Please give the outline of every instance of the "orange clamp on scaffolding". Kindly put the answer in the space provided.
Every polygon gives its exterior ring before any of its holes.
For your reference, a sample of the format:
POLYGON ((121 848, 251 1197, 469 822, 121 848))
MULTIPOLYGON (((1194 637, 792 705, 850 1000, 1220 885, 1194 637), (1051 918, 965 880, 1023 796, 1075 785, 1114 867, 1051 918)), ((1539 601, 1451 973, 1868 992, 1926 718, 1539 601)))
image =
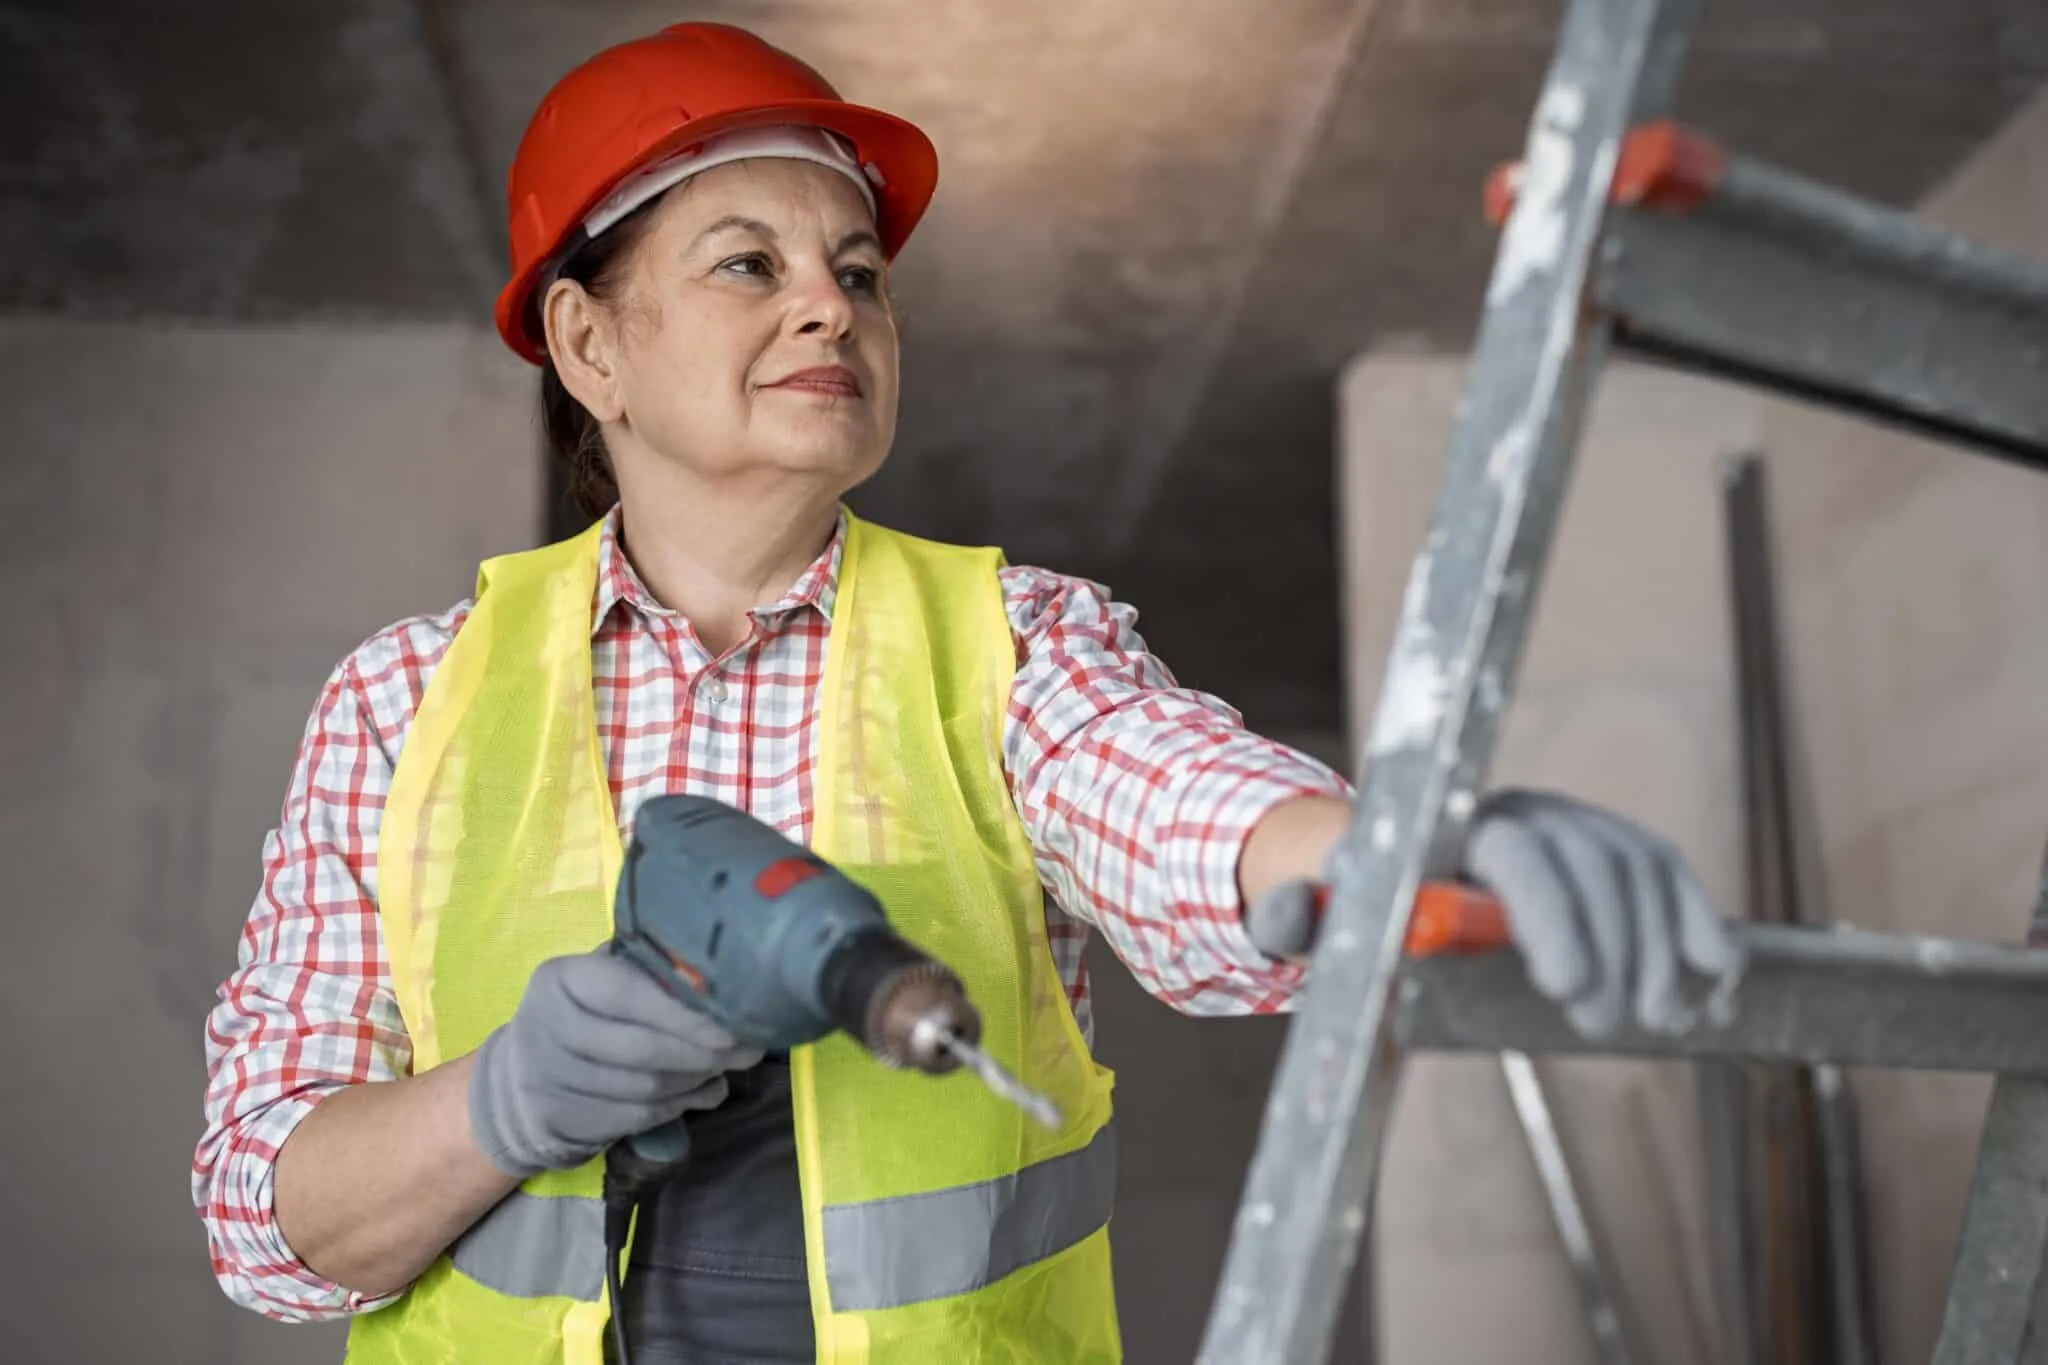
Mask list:
MULTIPOLYGON (((1682 213, 1690 212, 1711 195, 1718 186, 1727 168, 1727 155, 1717 143, 1670 120, 1659 120, 1632 129, 1623 139, 1610 188, 1611 203, 1682 213)), ((1503 226, 1514 205, 1522 176, 1522 162, 1507 162, 1495 168, 1486 179, 1483 192, 1484 211, 1489 222, 1496 228, 1503 226)))
POLYGON ((1425 882, 1416 897, 1406 940, 1407 954, 1418 957, 1496 951, 1511 944, 1505 908, 1498 899, 1481 889, 1456 881, 1425 882))

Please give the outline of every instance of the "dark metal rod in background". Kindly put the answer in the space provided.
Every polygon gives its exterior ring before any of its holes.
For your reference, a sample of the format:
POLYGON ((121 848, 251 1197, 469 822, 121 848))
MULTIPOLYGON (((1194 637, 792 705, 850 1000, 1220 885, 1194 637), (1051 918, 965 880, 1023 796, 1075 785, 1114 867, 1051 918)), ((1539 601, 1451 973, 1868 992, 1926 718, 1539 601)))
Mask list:
POLYGON ((1844 1068, 1830 1062, 1811 1067, 1823 1181, 1824 1253, 1834 1360, 1840 1365, 1873 1365, 1878 1359, 1875 1324, 1870 1297, 1869 1245, 1859 1120, 1844 1068))
MULTIPOLYGON (((1837 1065, 1827 1063, 1811 1068, 1773 1068, 1756 1074, 1761 1103, 1756 1106, 1766 1204, 1752 1223, 1762 1235, 1759 1299, 1766 1308, 1767 1359, 1789 1365, 1826 1359, 1838 1365, 1869 1365, 1873 1358, 1866 1289, 1863 1195, 1853 1098, 1837 1065)), ((1791 777, 1792 747, 1764 464, 1748 454, 1729 470, 1724 495, 1739 693, 1751 916, 1765 922, 1820 928, 1827 915, 1809 902, 1800 874, 1800 844, 1791 777)))
POLYGON ((1700 1061, 1695 1068, 1695 1098, 1701 1130, 1707 1251, 1720 1357, 1728 1365, 1759 1365, 1762 1347, 1751 1289, 1753 1274, 1750 1251, 1755 1235, 1752 1225, 1753 1202, 1748 1193, 1753 1179, 1747 1136, 1750 1130, 1745 1076, 1741 1064, 1716 1057, 1700 1061))
MULTIPOLYGON (((1817 1159, 1809 1077, 1799 1068, 1759 1067, 1744 1072, 1747 1126, 1741 1135, 1751 1151, 1751 1181, 1738 1194, 1748 1202, 1750 1298, 1758 1360, 1766 1365, 1800 1365, 1825 1359, 1813 1307, 1819 1285, 1814 1270, 1819 1248, 1812 1194, 1817 1159)), ((1753 922, 1782 925, 1794 922, 1779 711, 1768 683, 1773 642, 1767 639, 1761 602, 1769 596, 1768 571, 1759 552, 1764 521, 1761 465, 1752 457, 1737 462, 1725 475, 1723 502, 1736 680, 1745 865, 1745 911, 1753 922)))

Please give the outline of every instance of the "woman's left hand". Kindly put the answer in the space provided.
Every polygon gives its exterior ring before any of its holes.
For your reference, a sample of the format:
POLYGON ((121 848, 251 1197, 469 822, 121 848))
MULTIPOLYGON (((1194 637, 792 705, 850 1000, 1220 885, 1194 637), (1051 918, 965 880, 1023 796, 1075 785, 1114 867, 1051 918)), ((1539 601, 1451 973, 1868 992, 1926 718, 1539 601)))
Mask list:
POLYGON ((1646 1031, 1680 1032, 1694 1023, 1700 990, 1687 990, 1689 980, 1711 991, 1740 970, 1742 947, 1675 846, 1648 830, 1609 812, 1554 793, 1506 789, 1480 802, 1463 849, 1462 870, 1467 878, 1493 892, 1506 910, 1511 935, 1524 956, 1532 986, 1564 1007, 1573 1026, 1591 1038, 1612 1034, 1627 1017, 1646 1031))
MULTIPOLYGON (((1665 839, 1617 815, 1558 794, 1507 789, 1483 799, 1471 823, 1461 857, 1460 874, 1498 897, 1505 908, 1510 936, 1524 958, 1531 982, 1539 992, 1563 1006, 1572 1025, 1590 1038, 1611 1035, 1627 1019, 1649 1032, 1681 1032, 1697 1018, 1697 1001, 1735 979, 1744 960, 1740 941, 1713 908, 1683 856, 1665 839)), ((1279 885, 1253 905, 1245 923, 1256 945, 1276 956, 1303 956, 1311 949, 1320 916, 1316 883, 1294 879, 1279 885)))

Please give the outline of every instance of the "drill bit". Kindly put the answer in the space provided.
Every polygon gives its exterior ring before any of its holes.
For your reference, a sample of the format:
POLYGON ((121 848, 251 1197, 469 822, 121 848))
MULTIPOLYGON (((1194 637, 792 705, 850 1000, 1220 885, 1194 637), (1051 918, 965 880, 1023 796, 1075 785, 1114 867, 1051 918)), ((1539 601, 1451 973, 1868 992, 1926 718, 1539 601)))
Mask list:
POLYGON ((950 1029, 943 1034, 943 1045, 969 1069, 973 1070, 993 1093, 1015 1104, 1027 1114, 1049 1130, 1059 1128, 1061 1118, 1057 1107, 1045 1096, 1027 1088, 992 1058, 950 1029))

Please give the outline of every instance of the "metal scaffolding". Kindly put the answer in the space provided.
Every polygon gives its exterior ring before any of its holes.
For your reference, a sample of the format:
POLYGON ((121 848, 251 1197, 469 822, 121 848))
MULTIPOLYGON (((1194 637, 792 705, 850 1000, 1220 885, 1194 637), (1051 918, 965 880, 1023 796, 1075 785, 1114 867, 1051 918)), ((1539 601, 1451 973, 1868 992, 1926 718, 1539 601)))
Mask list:
POLYGON ((1758 925, 1746 929, 1751 961, 1726 1010, 1678 1037, 1628 1031, 1591 1045, 1530 987, 1514 955, 1408 961, 1404 955, 1413 901, 1426 880, 1450 875, 1512 692, 1590 390, 1610 346, 1831 405, 2048 470, 2048 271, 1827 187, 1733 155, 1664 120, 1697 6, 1694 0, 1572 0, 1531 124, 1523 160, 1489 182, 1489 205, 1504 226, 1429 534, 1415 564, 1362 762, 1356 818, 1332 861, 1329 910, 1270 1096, 1200 1358, 1209 1365, 1298 1365, 1324 1359, 1370 1218, 1379 1155, 1405 1052, 1416 1048, 1705 1057, 2000 1073, 1952 1286, 1938 1365, 2006 1365, 2048 1350, 2031 1332, 2048 1230, 2048 957, 2029 948, 1820 928, 1758 925))

